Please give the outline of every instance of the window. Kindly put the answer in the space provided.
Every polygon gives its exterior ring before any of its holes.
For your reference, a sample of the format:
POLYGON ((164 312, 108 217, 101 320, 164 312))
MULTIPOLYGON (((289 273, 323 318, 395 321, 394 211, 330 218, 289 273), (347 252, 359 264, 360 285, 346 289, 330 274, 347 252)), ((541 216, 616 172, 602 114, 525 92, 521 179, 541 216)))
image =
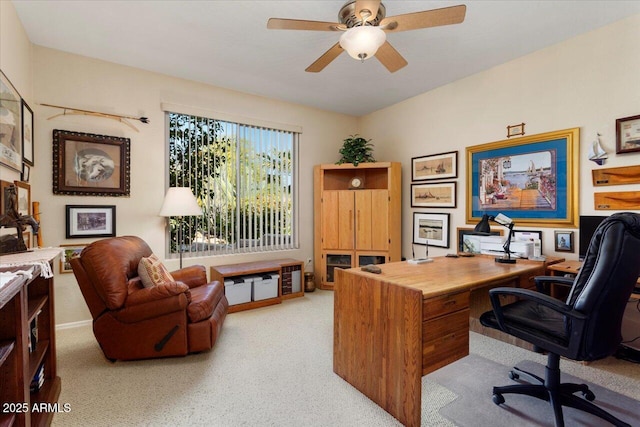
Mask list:
MULTIPOLYGON (((297 173, 296 169, 298 136, 297 132, 250 125, 191 115, 167 112, 169 148, 168 159, 169 187, 191 187, 204 211, 201 217, 182 217, 182 254, 197 256, 294 249, 298 247, 295 220, 297 173)), ((170 218, 170 253, 178 253, 178 218, 170 218)))

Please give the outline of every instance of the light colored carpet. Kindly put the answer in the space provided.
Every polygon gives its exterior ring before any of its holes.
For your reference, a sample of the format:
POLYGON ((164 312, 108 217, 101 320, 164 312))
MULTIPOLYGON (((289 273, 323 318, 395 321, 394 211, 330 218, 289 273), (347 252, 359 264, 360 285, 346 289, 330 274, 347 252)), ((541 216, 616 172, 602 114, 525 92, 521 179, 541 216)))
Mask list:
MULTIPOLYGON (((318 290, 303 297, 287 301, 280 305, 228 315, 220 339, 212 351, 180 358, 110 363, 103 357, 89 326, 62 330, 57 333, 58 369, 63 382, 59 403, 70 403, 71 412, 55 414, 53 421, 54 426, 313 426, 400 426, 395 419, 335 374, 332 369, 333 316, 333 292, 318 290)), ((565 372, 633 398, 640 387, 640 365, 610 358, 587 365, 563 360, 560 368, 565 372)), ((543 356, 472 333, 471 352, 506 366, 505 375, 511 365, 525 359, 545 363, 543 356)), ((422 379, 422 424, 426 426, 454 426, 438 410, 458 398, 456 394, 437 383, 428 375, 422 379)), ((491 398, 489 390, 478 394, 478 399, 491 398)))

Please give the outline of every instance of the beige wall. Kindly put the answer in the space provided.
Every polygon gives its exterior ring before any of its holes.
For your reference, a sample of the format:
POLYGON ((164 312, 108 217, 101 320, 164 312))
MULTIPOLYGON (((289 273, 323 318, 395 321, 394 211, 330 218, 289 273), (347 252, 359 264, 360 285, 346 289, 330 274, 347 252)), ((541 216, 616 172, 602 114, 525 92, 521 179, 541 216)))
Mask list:
MULTIPOLYGON (((32 199, 42 203, 42 227, 45 246, 84 243, 89 240, 65 240, 65 204, 112 204, 117 206, 117 235, 136 234, 148 241, 154 252, 165 255, 165 227, 163 219, 157 216, 165 190, 165 125, 160 103, 167 102, 192 106, 256 119, 302 126, 303 132, 300 147, 300 249, 270 255, 306 259, 313 254, 312 165, 337 161, 342 138, 357 131, 375 142, 375 158, 403 163, 403 253, 411 254, 412 214, 409 198, 411 157, 454 150, 459 150, 458 209, 438 209, 452 214, 452 229, 465 225, 464 146, 505 139, 505 126, 525 121, 527 135, 572 127, 581 127, 580 213, 594 214, 590 174, 595 164, 586 160, 588 145, 599 131, 605 148, 611 155, 606 167, 639 163, 639 154, 615 155, 615 118, 638 114, 640 91, 637 78, 640 62, 637 41, 640 37, 640 16, 625 20, 421 95, 359 119, 232 91, 31 45, 10 2, 0 1, 0 66, 34 110, 36 121, 35 167, 32 171, 32 199), (61 129, 131 138, 131 198, 62 196, 54 196, 51 189, 52 159, 52 129, 61 129), (141 132, 136 132, 118 122, 83 116, 69 116, 46 120, 61 111, 38 105, 44 103, 150 118, 151 124, 134 123, 141 132)), ((90 319, 89 315, 72 274, 56 274, 56 324, 62 324, 90 319)), ((214 265, 253 260, 254 255, 185 260, 185 265, 196 263, 214 265)), ((553 247, 551 230, 545 229, 545 253, 550 254, 553 247)), ((18 179, 1 167, 2 179, 18 179)), ((433 248, 433 255, 454 251, 433 248)), ((639 190, 638 185, 610 190, 639 190)), ((167 260, 168 267, 177 268, 177 260, 167 260)))
MULTIPOLYGON (((590 171, 600 167, 587 159, 590 146, 597 133, 601 134, 602 147, 610 154, 604 167, 640 164, 640 153, 615 154, 615 119, 640 114, 640 14, 632 17, 423 94, 361 118, 360 133, 375 142, 377 158, 403 163, 403 255, 411 257, 413 211, 451 212, 451 250, 432 248, 430 254, 439 255, 454 251, 457 239, 455 228, 465 226, 465 188, 466 172, 465 147, 506 139, 506 126, 525 122, 526 135, 530 135, 575 127, 580 127, 580 149, 579 212, 583 215, 608 215, 613 211, 594 211, 593 191, 638 191, 640 185, 615 186, 593 189, 590 171), (410 202, 411 158, 455 150, 459 153, 457 209, 411 209, 410 202)), ((560 255, 577 260, 577 250, 574 254, 554 252, 553 229, 545 228, 543 232, 543 252, 548 255, 560 255)))

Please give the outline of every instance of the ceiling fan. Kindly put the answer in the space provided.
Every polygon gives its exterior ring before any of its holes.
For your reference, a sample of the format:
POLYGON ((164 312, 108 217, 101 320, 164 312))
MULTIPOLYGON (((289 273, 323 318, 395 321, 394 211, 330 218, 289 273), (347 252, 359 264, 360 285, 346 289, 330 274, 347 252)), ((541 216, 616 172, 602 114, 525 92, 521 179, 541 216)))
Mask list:
POLYGON ((390 33, 432 27, 462 23, 465 17, 466 5, 461 5, 386 17, 386 9, 380 0, 349 0, 341 8, 338 15, 339 23, 291 19, 273 18, 269 19, 267 29, 278 29, 324 31, 343 31, 340 41, 334 45, 307 68, 306 72, 320 72, 345 50, 351 57, 363 61, 374 56, 392 73, 406 66, 407 62, 386 39, 386 33, 390 33))

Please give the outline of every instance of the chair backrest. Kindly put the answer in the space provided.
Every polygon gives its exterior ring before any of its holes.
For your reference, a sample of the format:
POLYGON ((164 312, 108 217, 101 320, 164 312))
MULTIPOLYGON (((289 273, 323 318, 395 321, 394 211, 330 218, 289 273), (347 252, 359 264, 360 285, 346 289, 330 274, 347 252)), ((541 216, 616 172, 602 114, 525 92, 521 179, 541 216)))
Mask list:
POLYGON ((593 360, 608 356, 615 351, 621 340, 621 324, 626 305, 640 273, 640 215, 627 212, 612 215, 603 221, 594 233, 582 266, 568 296, 566 303, 588 317, 579 357, 583 360, 593 360))
POLYGON ((72 267, 89 308, 95 318, 97 314, 105 309, 114 310, 122 307, 126 299, 130 280, 138 276, 138 265, 141 258, 149 256, 152 252, 148 245, 140 238, 133 236, 118 237, 103 239, 92 243, 83 249, 79 258, 72 260, 72 267))

